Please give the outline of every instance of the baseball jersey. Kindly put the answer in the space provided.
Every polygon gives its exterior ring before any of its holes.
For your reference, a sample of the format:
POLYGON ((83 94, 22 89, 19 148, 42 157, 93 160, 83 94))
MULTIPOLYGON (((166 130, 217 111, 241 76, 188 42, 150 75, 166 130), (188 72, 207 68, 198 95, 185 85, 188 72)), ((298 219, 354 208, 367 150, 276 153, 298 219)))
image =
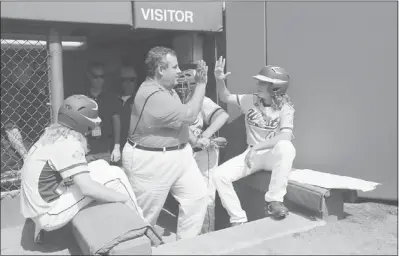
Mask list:
POLYGON ((247 145, 254 145, 274 137, 278 133, 283 130, 292 131, 293 125, 294 109, 290 105, 286 104, 279 110, 275 110, 269 106, 265 107, 261 101, 257 94, 245 94, 243 95, 237 95, 237 102, 242 112, 245 116, 245 121, 247 140, 247 145))
POLYGON ((205 125, 209 126, 214 115, 220 111, 224 111, 220 106, 213 102, 210 98, 206 97, 204 97, 204 98, 201 110, 197 117, 197 118, 194 123, 189 126, 190 130, 192 131, 194 135, 198 137, 203 131, 204 125, 205 125))
POLYGON ((73 176, 80 173, 89 172, 85 155, 84 150, 80 142, 71 136, 67 138, 62 137, 52 144, 43 145, 41 138, 32 146, 28 153, 28 156, 21 170, 21 212, 25 218, 32 218, 47 213, 56 202, 67 186, 73 185, 73 176))

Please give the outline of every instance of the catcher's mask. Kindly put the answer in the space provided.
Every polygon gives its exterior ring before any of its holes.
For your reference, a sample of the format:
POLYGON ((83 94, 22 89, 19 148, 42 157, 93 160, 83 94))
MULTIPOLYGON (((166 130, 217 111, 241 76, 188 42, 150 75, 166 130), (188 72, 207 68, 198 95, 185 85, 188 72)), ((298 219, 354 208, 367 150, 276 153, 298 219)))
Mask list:
POLYGON ((274 96, 279 96, 285 94, 289 86, 290 75, 289 77, 289 75, 283 68, 275 66, 269 65, 264 67, 259 71, 258 75, 252 77, 260 81, 271 83, 271 84, 268 88, 269 93, 274 96))
POLYGON ((181 72, 177 80, 177 84, 175 87, 176 92, 177 92, 182 102, 185 103, 191 95, 196 85, 195 77, 196 71, 195 69, 188 69, 181 72))

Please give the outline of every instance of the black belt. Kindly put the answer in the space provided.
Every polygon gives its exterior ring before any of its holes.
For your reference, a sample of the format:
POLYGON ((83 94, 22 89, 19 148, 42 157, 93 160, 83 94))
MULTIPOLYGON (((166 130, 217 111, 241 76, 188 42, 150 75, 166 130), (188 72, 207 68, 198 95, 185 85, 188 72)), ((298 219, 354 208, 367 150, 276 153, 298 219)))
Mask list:
POLYGON ((178 150, 183 149, 186 145, 188 143, 183 143, 176 146, 166 147, 159 148, 147 147, 139 145, 138 144, 133 142, 128 139, 127 142, 134 147, 142 150, 151 151, 167 151, 178 150))

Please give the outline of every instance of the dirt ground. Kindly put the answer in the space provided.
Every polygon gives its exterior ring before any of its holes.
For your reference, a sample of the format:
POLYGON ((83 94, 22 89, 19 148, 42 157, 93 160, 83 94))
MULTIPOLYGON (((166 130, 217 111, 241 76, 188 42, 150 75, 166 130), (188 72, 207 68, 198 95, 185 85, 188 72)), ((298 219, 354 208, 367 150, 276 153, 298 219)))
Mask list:
POLYGON ((273 240, 267 241, 259 245, 234 252, 234 254, 260 254, 264 255, 273 254, 286 254, 309 255, 313 254, 324 255, 338 254, 343 255, 398 255, 398 205, 392 205, 382 204, 371 202, 363 202, 365 203, 345 204, 345 211, 348 215, 345 219, 322 226, 303 233, 298 233, 285 237, 273 240))

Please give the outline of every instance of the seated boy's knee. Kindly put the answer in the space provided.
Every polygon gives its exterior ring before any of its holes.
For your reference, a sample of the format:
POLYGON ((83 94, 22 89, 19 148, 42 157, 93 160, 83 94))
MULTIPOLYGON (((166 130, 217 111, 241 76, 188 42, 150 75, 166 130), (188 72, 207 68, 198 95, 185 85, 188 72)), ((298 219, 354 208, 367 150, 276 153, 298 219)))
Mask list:
POLYGON ((106 167, 110 165, 109 164, 106 160, 102 159, 95 159, 95 160, 88 163, 88 168, 89 166, 90 171, 95 171, 101 169, 103 169, 108 168, 106 167))
POLYGON ((226 173, 224 169, 217 169, 213 172, 212 177, 212 179, 215 185, 217 186, 217 184, 222 183, 226 183, 233 182, 233 180, 229 177, 228 173, 226 173))
POLYGON ((215 171, 211 174, 212 179, 211 180, 216 184, 222 180, 223 180, 223 177, 217 170, 215 171))
POLYGON ((96 161, 89 163, 89 168, 92 178, 98 181, 107 181, 107 180, 127 178, 126 174, 122 168, 114 165, 111 165, 104 160, 96 160, 96 161))
POLYGON ((294 146, 291 141, 287 140, 281 140, 275 145, 274 149, 276 152, 277 153, 286 156, 295 157, 296 153, 296 150, 294 146))
POLYGON ((123 169, 117 166, 110 166, 108 169, 110 176, 114 177, 115 178, 121 178, 125 179, 126 178, 127 180, 128 176, 127 178, 126 174, 123 169))

